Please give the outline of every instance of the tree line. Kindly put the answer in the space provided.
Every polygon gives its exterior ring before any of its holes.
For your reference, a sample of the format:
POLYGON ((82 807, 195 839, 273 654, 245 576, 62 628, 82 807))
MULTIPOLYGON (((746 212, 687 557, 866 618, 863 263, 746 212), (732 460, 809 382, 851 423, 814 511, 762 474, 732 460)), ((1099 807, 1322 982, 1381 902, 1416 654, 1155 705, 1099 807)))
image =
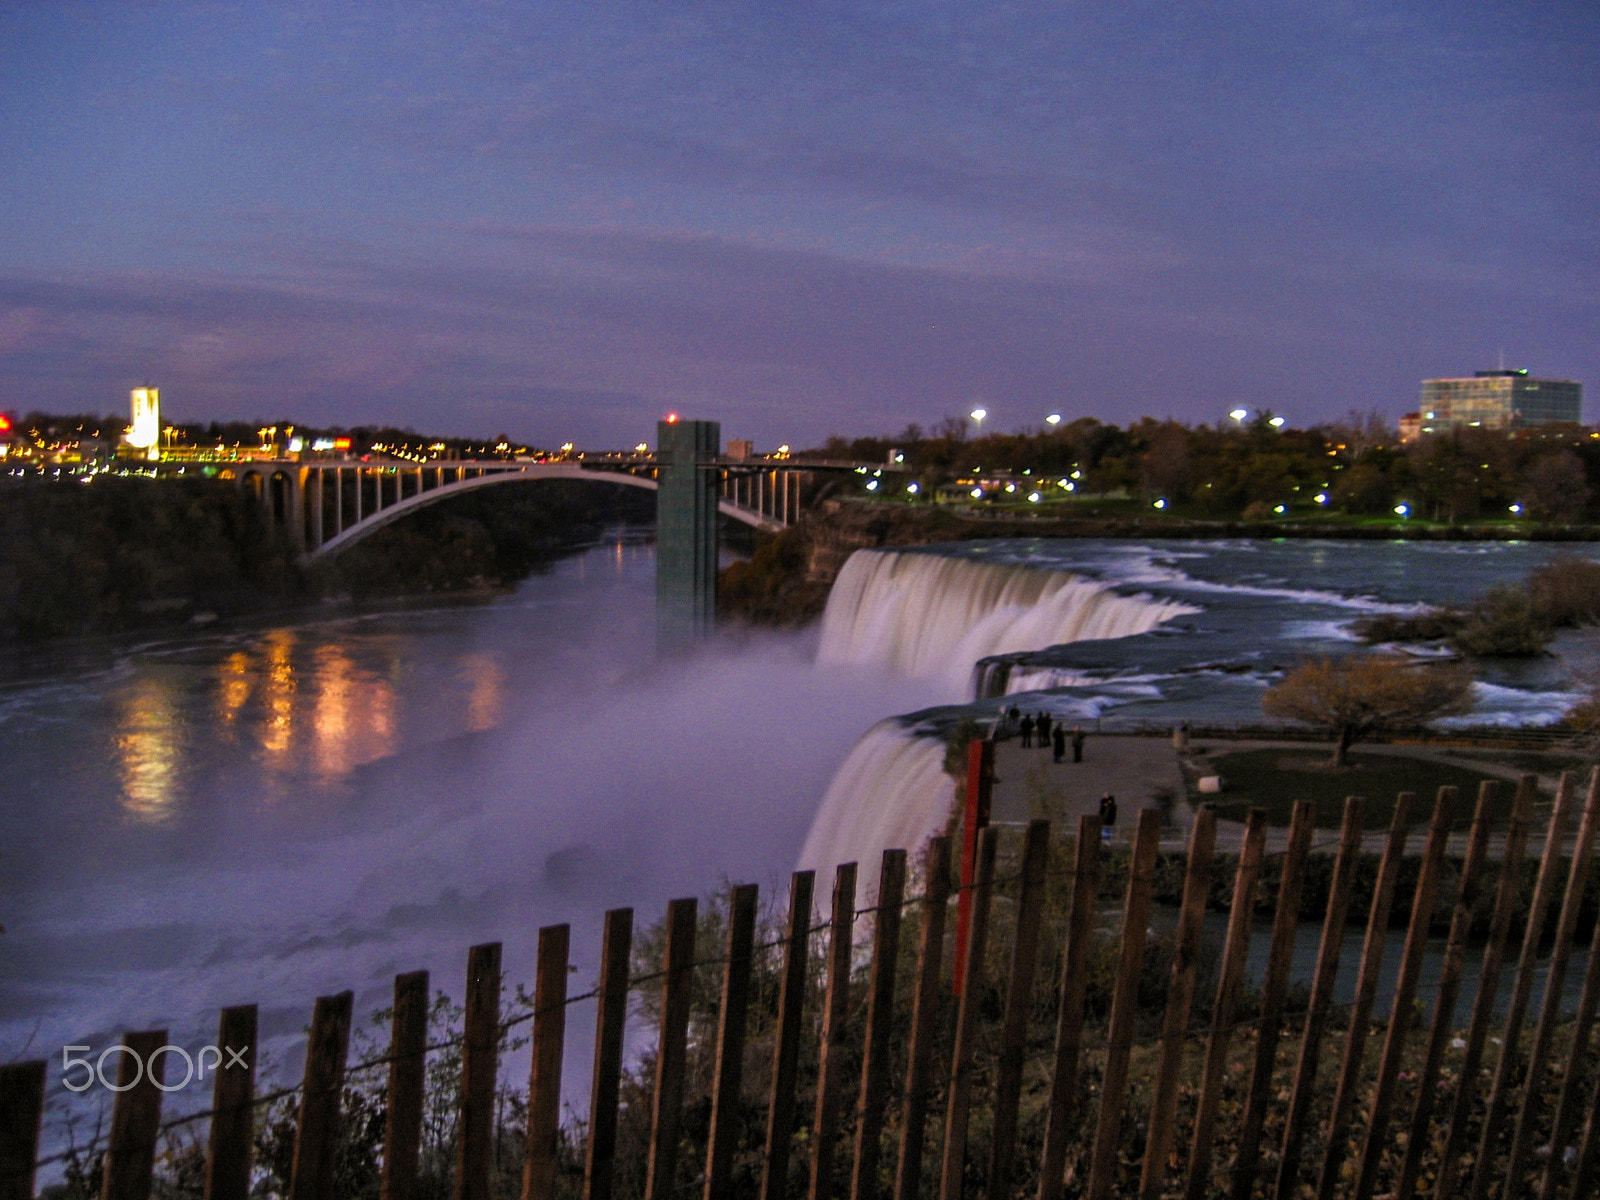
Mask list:
POLYGON ((1273 413, 1266 409, 1247 422, 1190 425, 1147 417, 1123 427, 1088 417, 1022 432, 977 434, 971 421, 950 416, 929 430, 913 423, 893 437, 830 438, 812 453, 835 459, 884 462, 892 451, 902 455, 928 495, 932 486, 983 472, 1065 476, 1074 471, 1076 493, 1123 494, 1150 502, 1159 499, 1199 517, 1264 519, 1283 508, 1337 512, 1353 517, 1387 515, 1403 504, 1410 515, 1447 524, 1509 515, 1513 507, 1538 522, 1569 523, 1600 519, 1600 437, 1576 425, 1552 425, 1511 432, 1464 427, 1401 445, 1394 429, 1375 413, 1350 413, 1342 420, 1299 429, 1273 424, 1273 413))

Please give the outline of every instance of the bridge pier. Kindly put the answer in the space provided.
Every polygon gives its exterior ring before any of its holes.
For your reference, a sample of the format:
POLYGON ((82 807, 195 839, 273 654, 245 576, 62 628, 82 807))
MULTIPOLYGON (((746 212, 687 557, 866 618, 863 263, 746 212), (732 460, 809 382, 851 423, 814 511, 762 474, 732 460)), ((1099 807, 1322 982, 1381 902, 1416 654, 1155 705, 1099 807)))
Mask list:
POLYGON ((720 426, 717 421, 658 421, 657 600, 658 643, 665 648, 679 647, 712 633, 716 622, 718 470, 700 466, 715 460, 720 452, 720 426))

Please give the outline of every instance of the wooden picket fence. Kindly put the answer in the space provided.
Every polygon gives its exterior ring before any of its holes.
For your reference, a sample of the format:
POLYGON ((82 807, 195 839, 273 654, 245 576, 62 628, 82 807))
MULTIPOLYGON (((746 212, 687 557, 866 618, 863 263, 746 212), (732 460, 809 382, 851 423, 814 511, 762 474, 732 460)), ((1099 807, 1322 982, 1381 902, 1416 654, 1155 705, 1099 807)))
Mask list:
MULTIPOLYGON (((1153 1042, 1136 1034, 1138 987, 1153 899, 1161 817, 1140 812, 1127 869, 1112 999, 1103 1032, 1084 1010, 1104 868, 1098 819, 1082 818, 1067 880, 1073 894, 1055 989, 1053 1047, 1028 1055, 1051 857, 1048 822, 1027 825, 1012 890, 1010 953, 996 1038, 980 1034, 995 913, 998 829, 979 819, 963 835, 962 872, 953 880, 951 839, 931 839, 921 866, 922 894, 910 897, 906 851, 886 851, 874 904, 858 910, 855 863, 837 868, 828 921, 813 924, 813 873, 796 872, 790 886, 760 1160, 735 1169, 756 932, 757 888, 731 891, 703 1165, 683 1163, 686 1080, 697 901, 675 900, 668 907, 643 1200, 699 1189, 705 1200, 797 1200, 801 1175, 807 1200, 959 1200, 966 1193, 1011 1200, 1035 1177, 1037 1198, 1372 1197, 1381 1180, 1391 1197, 1591 1197, 1600 1171, 1600 1078, 1591 1041, 1600 987, 1599 927, 1573 1022, 1560 1007, 1600 819, 1600 771, 1580 804, 1574 777, 1563 776, 1549 819, 1506 1012, 1495 1015, 1538 781, 1524 775, 1503 829, 1503 857, 1475 999, 1464 1032, 1454 1016, 1490 848, 1493 783, 1477 797, 1442 965, 1425 984, 1421 964, 1458 797, 1441 788, 1426 833, 1390 1012, 1379 1022, 1372 1010, 1416 797, 1399 797, 1376 877, 1352 1004, 1335 1006, 1333 993, 1361 851, 1363 800, 1345 804, 1322 935, 1302 1017, 1287 1013, 1293 946, 1315 815, 1309 802, 1295 807, 1282 860, 1268 956, 1254 1016, 1238 1018, 1266 840, 1266 815, 1253 811, 1244 827, 1214 1002, 1204 1028, 1190 1020, 1218 829, 1212 812, 1199 812, 1192 828, 1161 1032, 1153 1042), (852 960, 860 917, 872 919, 864 1020, 851 1024, 852 960), (1042 1138, 1018 1139, 1027 1074, 1043 1085, 1042 1138), (811 938, 828 935, 820 1013, 806 1011, 811 938), (816 1080, 807 1114, 799 1083, 808 1023, 820 1015, 816 1080), (914 970, 897 970, 906 913, 921 926, 914 970), (1434 988, 1432 1023, 1414 1039, 1419 987, 1434 988), (1570 862, 1552 944, 1539 954, 1565 862, 1570 862), (896 995, 909 986, 912 1017, 894 1048, 896 995), (1336 1072, 1319 1080, 1319 1066, 1337 1041, 1339 1009, 1347 1009, 1336 1072), (1443 1062, 1459 1050, 1456 1088, 1441 1086, 1443 1062), (1530 999, 1542 968, 1544 996, 1529 1036, 1530 999), (1367 1042, 1381 1031, 1381 1050, 1372 1071, 1367 1042), (968 1136, 984 1104, 986 1138, 968 1136), (946 938, 950 908, 961 936, 946 938)), ((500 946, 489 943, 469 952, 454 1185, 459 1200, 489 1200, 502 1022, 500 946)), ((547 1200, 560 1189, 562 1059, 569 1004, 567 925, 539 931, 522 1197, 547 1200)), ((605 915, 582 1189, 584 1200, 617 1197, 618 1129, 633 938, 631 909, 605 915)), ((334 1161, 352 1018, 352 993, 317 999, 312 1017, 288 1194, 294 1200, 335 1198, 334 1161)), ((418 971, 395 979, 380 1195, 395 1200, 416 1195, 427 1045, 428 976, 418 971)), ((253 1133, 261 1107, 254 1074, 255 1006, 223 1010, 218 1045, 251 1048, 249 1070, 216 1072, 203 1185, 209 1200, 244 1200, 251 1194, 253 1133)), ((116 1096, 103 1161, 103 1197, 144 1200, 151 1191, 163 1095, 148 1076, 116 1096)), ((0 1200, 34 1196, 46 1065, 32 1061, 0 1068, 0 1200)), ((164 1030, 124 1037, 141 1058, 166 1042, 164 1030)))

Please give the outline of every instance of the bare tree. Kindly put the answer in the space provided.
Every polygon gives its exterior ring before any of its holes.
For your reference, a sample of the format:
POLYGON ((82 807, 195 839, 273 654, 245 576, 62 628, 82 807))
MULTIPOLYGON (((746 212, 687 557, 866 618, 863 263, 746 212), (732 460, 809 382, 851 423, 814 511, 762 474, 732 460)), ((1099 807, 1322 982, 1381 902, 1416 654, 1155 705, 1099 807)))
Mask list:
POLYGON ((1529 469, 1526 476, 1527 504, 1531 514, 1539 520, 1560 523, 1570 523, 1581 516, 1590 494, 1582 461, 1568 449, 1538 459, 1529 469))
POLYGON ((1301 665, 1263 695, 1263 711, 1270 716, 1287 718, 1334 729, 1336 740, 1330 765, 1343 766, 1349 746, 1379 730, 1464 713, 1472 709, 1471 673, 1459 665, 1420 664, 1401 654, 1376 654, 1312 660, 1301 665))

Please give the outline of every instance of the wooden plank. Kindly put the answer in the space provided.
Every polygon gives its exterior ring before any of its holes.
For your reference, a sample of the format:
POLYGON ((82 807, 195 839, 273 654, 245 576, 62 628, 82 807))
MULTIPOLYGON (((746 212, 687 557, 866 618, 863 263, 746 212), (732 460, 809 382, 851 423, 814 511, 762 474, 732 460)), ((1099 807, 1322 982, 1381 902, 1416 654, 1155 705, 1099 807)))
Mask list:
POLYGON ((1190 1019, 1198 955, 1211 879, 1216 837, 1216 814, 1209 807, 1196 813, 1189 841, 1187 866, 1160 1046, 1156 1083, 1150 1111, 1140 1190, 1143 1200, 1157 1200, 1164 1189, 1176 1120, 1180 1072, 1190 1019))
POLYGON ((968 944, 979 832, 990 823, 994 766, 994 742, 988 739, 974 739, 968 745, 968 766, 964 806, 955 943, 952 980, 953 994, 959 997, 965 976, 966 948, 968 944))
POLYGON ((1365 800, 1359 797, 1349 797, 1346 801, 1337 856, 1332 879, 1294 1081, 1285 1118, 1285 1131, 1274 1194, 1280 1200, 1291 1200, 1299 1190, 1305 1127, 1316 1088, 1316 1077, 1335 983, 1337 978, 1354 880, 1361 854, 1365 800))
POLYGON ((809 1200, 829 1200, 833 1192, 833 1159, 842 1109, 848 1027, 848 995, 851 960, 857 868, 856 863, 845 863, 836 868, 827 961, 827 977, 819 1055, 819 1066, 810 1165, 809 1200))
POLYGON ((1161 829, 1161 812, 1146 808, 1139 813, 1121 933, 1121 951, 1108 1033, 1106 1059, 1086 1196, 1091 1200, 1108 1200, 1115 1186, 1126 1084, 1137 1009, 1137 994, 1153 894, 1153 876, 1161 829))
POLYGON ((33 1200, 35 1175, 43 1107, 47 1063, 43 1059, 0 1065, 0 1200, 33 1200))
POLYGON ((1551 1200, 1560 1191, 1560 1181, 1567 1168, 1566 1154, 1570 1151, 1577 1154, 1579 1148, 1568 1141, 1578 1116, 1585 1079, 1590 1069, 1593 1056, 1592 1033, 1597 1005, 1600 1005, 1600 922, 1597 922, 1590 945, 1589 958, 1574 1024, 1572 1045, 1549 1140, 1550 1152, 1540 1184, 1539 1193, 1541 1200, 1551 1200))
POLYGON ((1492 1161, 1502 1133, 1511 1091, 1515 1084, 1520 1058, 1518 1049, 1537 968, 1538 947, 1555 886, 1576 791, 1573 773, 1562 773, 1525 929, 1512 995, 1502 1029, 1502 1044, 1480 1133, 1470 1196, 1472 1200, 1486 1200, 1493 1172, 1483 1169, 1482 1165, 1492 1161))
POLYGON ((894 1200, 919 1200, 929 1095, 933 1074, 933 1045, 943 1005, 940 990, 947 907, 950 891, 951 850, 949 838, 939 837, 929 841, 924 861, 924 897, 921 909, 922 926, 901 1123, 901 1139, 894 1200))
POLYGON ((1409 830, 1410 814, 1415 794, 1403 791, 1397 798, 1369 912, 1358 978, 1329 1119, 1327 1139, 1317 1187, 1318 1200, 1331 1200, 1339 1179, 1352 1110, 1359 1084, 1395 889, 1409 830))
POLYGON ((1032 820, 1027 827, 1021 864, 1021 885, 1017 908, 1015 933, 997 1067, 993 1108, 988 1193, 990 1200, 1011 1200, 1011 1171, 1014 1164, 1017 1127, 1028 1028, 1032 1010, 1049 854, 1050 824, 1047 820, 1032 820))
POLYGON ((423 1119, 429 1003, 429 974, 424 970, 397 975, 394 982, 394 998, 391 1025, 383 1165, 380 1183, 380 1200, 413 1200, 416 1194, 423 1119))
POLYGON ((1200 1200, 1211 1195, 1211 1156, 1215 1123, 1231 1037, 1238 990, 1243 974, 1253 923, 1255 897, 1267 832, 1267 812, 1254 808, 1249 812, 1237 867, 1222 964, 1207 1041, 1192 1136, 1188 1176, 1185 1191, 1186 1200, 1200 1200))
POLYGON ((657 1047, 657 1062, 645 1193, 648 1200, 665 1200, 675 1192, 686 1068, 687 1034, 691 997, 697 912, 695 898, 681 898, 669 902, 660 1025, 657 1047))
MULTIPOLYGON (((1073 876, 1073 895, 1067 941, 1058 988, 1058 1008, 1054 1054, 1042 1152, 1038 1200, 1062 1200, 1066 1152, 1079 1109, 1079 1081, 1085 994, 1098 886, 1101 823, 1097 815, 1082 815, 1079 821, 1073 876)), ((915 1200, 912 1196, 896 1200, 915 1200)))
POLYGON ((522 1200, 554 1200, 559 1163, 561 1090, 571 927, 565 923, 540 928, 537 949, 523 1187, 522 1200))
POLYGON ((744 1050, 758 899, 758 887, 746 884, 733 888, 729 901, 728 936, 713 1076, 712 1104, 704 1200, 730 1200, 732 1193, 732 1170, 739 1128, 744 1050))
POLYGON ((1506 1173, 1508 1195, 1512 1187, 1521 1187, 1532 1145, 1535 1127, 1541 1112, 1546 1068, 1561 1010, 1573 938, 1592 859, 1597 826, 1600 822, 1600 769, 1591 774, 1576 842, 1572 851, 1565 892, 1546 973, 1540 1015, 1530 1049, 1518 1117, 1514 1126, 1506 1173))
POLYGON ((1600 1077, 1597 1077, 1590 1100, 1588 1116, 1569 1188, 1562 1194, 1571 1197, 1591 1197, 1597 1192, 1597 1178, 1600 1174, 1600 1077))
POLYGON ((957 1018, 947 1095, 947 1107, 939 1192, 940 1200, 960 1200, 963 1187, 970 1111, 975 1037, 982 988, 998 831, 989 826, 979 832, 973 877, 969 950, 957 1018))
POLYGON ((1466 949, 1480 893, 1492 819, 1491 812, 1497 790, 1494 780, 1482 782, 1462 868, 1460 890, 1453 910, 1449 935, 1439 973, 1434 1016, 1423 1067, 1418 1077, 1406 1148, 1394 1192, 1397 1196, 1414 1196, 1424 1154, 1432 1145, 1431 1126, 1445 1047, 1451 1038, 1466 949))
POLYGON ((489 1200, 493 1162, 494 1096, 498 1073, 500 967, 501 944, 487 943, 472 947, 469 952, 465 1003, 461 1082, 460 1123, 457 1142, 455 1200, 489 1200))
POLYGON ((860 1105, 851 1188, 852 1200, 877 1200, 882 1190, 880 1175, 882 1130, 887 1097, 895 997, 895 989, 907 865, 906 853, 902 848, 883 851, 874 919, 874 938, 860 1092, 860 1105))
POLYGON ((289 1200, 337 1200, 333 1176, 340 1110, 354 995, 348 991, 318 998, 315 1004, 309 1039, 291 1174, 289 1200))
POLYGON ((257 1006, 243 1005, 222 1010, 217 1040, 220 1058, 215 1070, 204 1188, 205 1200, 248 1200, 253 1152, 253 1114, 257 1037, 257 1006))
POLYGON ((156 1055, 156 1051, 167 1044, 166 1030, 127 1032, 119 1046, 116 1091, 104 1160, 102 1200, 147 1200, 151 1193, 155 1150, 159 1129, 166 1054, 156 1055))
POLYGON ((760 1192, 761 1200, 785 1200, 796 1103, 795 1097, 808 966, 810 925, 813 905, 814 872, 804 871, 792 874, 789 903, 789 921, 785 943, 765 1152, 765 1165, 760 1192))
POLYGON ((585 1163, 584 1200, 613 1200, 621 1076, 628 1006, 629 972, 631 962, 633 911, 630 907, 610 910, 605 915, 598 987, 594 1066, 591 1087, 589 1133, 585 1163))
POLYGON ((1259 1166, 1260 1144, 1266 1109, 1274 1093, 1273 1078, 1296 932, 1306 857, 1314 829, 1315 805, 1313 801, 1298 801, 1294 807, 1289 828, 1266 970, 1263 982, 1252 1076, 1238 1141, 1231 1190, 1234 1200, 1250 1200, 1259 1166))
POLYGON ((1390 1017, 1369 1107, 1369 1116, 1355 1193, 1357 1200, 1370 1200, 1387 1140, 1388 1128, 1401 1060, 1410 1026, 1442 863, 1455 814, 1457 798, 1456 788, 1446 786, 1439 789, 1416 886, 1412 894, 1410 921, 1395 988, 1390 1017))
POLYGON ((1457 1171, 1477 1094, 1477 1076, 1494 1014, 1511 920, 1519 895, 1521 870, 1531 826, 1532 805, 1537 793, 1537 775, 1521 775, 1507 832, 1494 908, 1458 1077, 1459 1081, 1445 1146, 1440 1156, 1435 1193, 1439 1198, 1456 1196, 1457 1171))

